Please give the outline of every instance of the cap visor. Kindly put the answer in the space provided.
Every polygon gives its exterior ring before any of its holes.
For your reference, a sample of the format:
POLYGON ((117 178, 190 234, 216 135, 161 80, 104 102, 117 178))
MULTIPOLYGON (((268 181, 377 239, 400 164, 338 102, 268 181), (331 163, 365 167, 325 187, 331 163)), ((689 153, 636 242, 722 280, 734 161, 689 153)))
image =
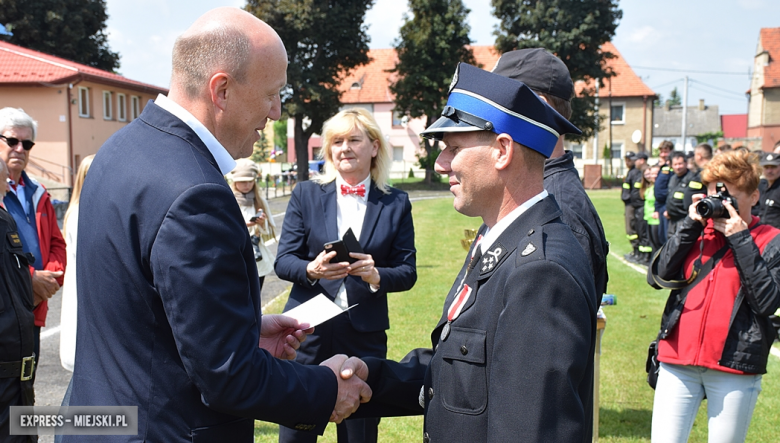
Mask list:
POLYGON ((440 117, 437 121, 420 133, 420 135, 426 138, 434 138, 439 140, 443 137, 443 133, 454 132, 469 132, 482 131, 483 129, 477 127, 461 121, 456 122, 456 121, 448 117, 440 117))

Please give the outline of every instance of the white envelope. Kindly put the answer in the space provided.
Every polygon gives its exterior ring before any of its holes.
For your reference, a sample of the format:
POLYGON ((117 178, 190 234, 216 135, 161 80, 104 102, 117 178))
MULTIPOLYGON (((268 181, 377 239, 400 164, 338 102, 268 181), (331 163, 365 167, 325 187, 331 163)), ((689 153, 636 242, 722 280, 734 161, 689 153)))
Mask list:
POLYGON ((356 304, 351 306, 343 310, 331 300, 322 294, 319 294, 310 300, 282 314, 296 320, 301 324, 307 323, 312 327, 316 326, 358 305, 356 304))

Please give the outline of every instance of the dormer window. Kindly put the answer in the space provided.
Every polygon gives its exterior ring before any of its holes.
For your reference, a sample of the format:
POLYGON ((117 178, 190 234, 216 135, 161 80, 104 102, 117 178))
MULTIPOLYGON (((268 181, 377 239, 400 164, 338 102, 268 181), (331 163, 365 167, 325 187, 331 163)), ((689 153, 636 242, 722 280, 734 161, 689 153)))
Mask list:
POLYGON ((353 82, 350 89, 354 90, 357 89, 361 89, 361 87, 362 87, 360 82, 353 82))

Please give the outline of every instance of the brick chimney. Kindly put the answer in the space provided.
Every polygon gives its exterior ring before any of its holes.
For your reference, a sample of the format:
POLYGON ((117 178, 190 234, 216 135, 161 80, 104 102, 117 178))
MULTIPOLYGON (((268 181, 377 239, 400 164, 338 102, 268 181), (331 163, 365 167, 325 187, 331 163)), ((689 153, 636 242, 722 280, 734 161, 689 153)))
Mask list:
POLYGON ((704 111, 706 107, 705 105, 705 101, 704 99, 700 99, 698 108, 700 111, 704 111))

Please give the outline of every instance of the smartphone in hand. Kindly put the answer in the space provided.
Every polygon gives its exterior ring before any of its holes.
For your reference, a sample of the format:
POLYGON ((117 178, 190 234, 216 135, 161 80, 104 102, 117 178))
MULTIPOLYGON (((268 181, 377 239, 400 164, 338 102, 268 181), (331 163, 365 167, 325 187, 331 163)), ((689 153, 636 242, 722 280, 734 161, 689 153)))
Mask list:
POLYGON ((259 209, 257 213, 248 220, 251 222, 256 222, 258 218, 262 216, 264 212, 263 209, 259 209))
POLYGON ((324 244, 324 249, 327 254, 332 251, 336 251, 336 257, 330 260, 331 263, 349 262, 351 264, 358 260, 350 256, 346 246, 343 240, 338 240, 330 242, 324 244))

